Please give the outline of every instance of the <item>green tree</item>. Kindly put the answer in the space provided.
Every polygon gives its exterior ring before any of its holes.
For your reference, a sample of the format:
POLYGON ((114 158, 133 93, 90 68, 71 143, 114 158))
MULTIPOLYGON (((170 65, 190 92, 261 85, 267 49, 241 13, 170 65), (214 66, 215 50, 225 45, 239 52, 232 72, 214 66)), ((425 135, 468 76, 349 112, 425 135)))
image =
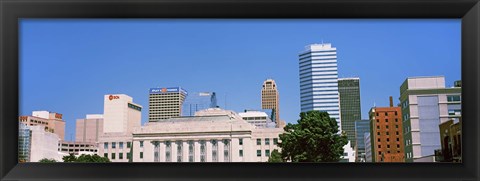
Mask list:
POLYGON ((77 157, 72 153, 70 155, 66 156, 63 157, 63 161, 66 162, 86 163, 106 163, 111 161, 109 159, 105 157, 101 157, 95 154, 96 155, 89 155, 83 154, 77 157))
POLYGON ((290 123, 284 127, 285 132, 279 136, 281 141, 278 146, 282 149, 281 154, 283 160, 288 160, 294 162, 339 162, 343 153, 343 146, 347 144, 348 140, 344 133, 340 134, 338 125, 335 119, 330 117, 328 113, 317 111, 300 112, 300 119, 297 124, 292 124, 290 123))
POLYGON ((68 154, 70 155, 64 156, 62 158, 64 163, 65 162, 76 162, 77 159, 73 153, 68 154))
POLYGON ((282 156, 280 152, 276 149, 274 149, 270 155, 269 160, 268 158, 268 162, 284 162, 282 158, 282 156))
POLYGON ((39 160, 40 163, 53 163, 58 162, 54 159, 42 158, 44 159, 39 160))

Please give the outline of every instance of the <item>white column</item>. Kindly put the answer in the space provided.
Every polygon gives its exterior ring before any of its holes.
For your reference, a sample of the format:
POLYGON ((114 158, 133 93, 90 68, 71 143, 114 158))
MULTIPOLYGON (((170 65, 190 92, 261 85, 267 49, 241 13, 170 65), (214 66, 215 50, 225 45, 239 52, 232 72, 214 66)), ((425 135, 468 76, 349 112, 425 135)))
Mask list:
POLYGON ((171 152, 171 161, 173 162, 177 162, 177 145, 175 140, 172 140, 171 143, 171 149, 172 147, 171 152))
POLYGON ((166 160, 166 146, 164 141, 161 141, 160 144, 160 153, 159 151, 160 162, 165 162, 166 160))
POLYGON ((217 151, 218 157, 218 162, 224 162, 224 146, 223 139, 219 139, 221 140, 217 141, 218 147, 218 153, 217 151))
POLYGON ((182 158, 183 162, 188 162, 188 158, 189 154, 188 154, 189 152, 188 147, 189 149, 188 142, 189 141, 183 141, 182 144, 182 151, 183 155, 182 158))
POLYGON ((210 140, 206 140, 206 154, 205 152, 206 158, 206 162, 212 162, 212 145, 210 140))

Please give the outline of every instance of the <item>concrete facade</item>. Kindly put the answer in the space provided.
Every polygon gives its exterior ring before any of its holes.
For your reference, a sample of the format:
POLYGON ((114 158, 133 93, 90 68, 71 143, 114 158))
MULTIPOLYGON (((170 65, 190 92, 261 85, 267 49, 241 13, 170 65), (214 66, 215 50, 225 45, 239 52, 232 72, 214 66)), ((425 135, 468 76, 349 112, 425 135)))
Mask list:
POLYGON ((457 119, 461 117, 461 87, 453 87, 447 88, 445 85, 445 78, 442 76, 432 76, 430 77, 408 77, 403 83, 400 88, 400 100, 402 109, 403 127, 405 142, 405 157, 407 162, 412 162, 416 159, 426 160, 435 154, 435 150, 441 149, 440 136, 438 125, 452 119, 457 119))
POLYGON ((37 162, 42 159, 45 158, 50 159, 54 159, 61 162, 62 160, 60 153, 58 151, 58 144, 60 140, 60 138, 56 134, 48 132, 45 131, 45 127, 41 125, 36 125, 38 126, 29 126, 29 127, 31 131, 31 143, 30 158, 30 162, 37 162))
POLYGON ((159 122, 151 122, 139 128, 136 128, 133 134, 133 162, 267 162, 270 154, 274 149, 278 149, 277 145, 279 138, 279 134, 283 133, 283 129, 279 128, 273 128, 257 129, 234 112, 216 108, 202 111, 194 117, 180 117, 167 119, 159 122))
POLYGON ((20 122, 29 126, 34 126, 39 125, 44 126, 46 132, 47 131, 48 132, 57 134, 61 140, 64 140, 65 132, 65 122, 62 118, 62 114, 52 112, 44 111, 33 111, 31 116, 19 116, 19 122, 20 122))
POLYGON ((93 143, 98 142, 99 138, 103 133, 103 115, 87 115, 85 119, 77 119, 76 124, 76 128, 75 141, 78 142, 89 142, 93 143))

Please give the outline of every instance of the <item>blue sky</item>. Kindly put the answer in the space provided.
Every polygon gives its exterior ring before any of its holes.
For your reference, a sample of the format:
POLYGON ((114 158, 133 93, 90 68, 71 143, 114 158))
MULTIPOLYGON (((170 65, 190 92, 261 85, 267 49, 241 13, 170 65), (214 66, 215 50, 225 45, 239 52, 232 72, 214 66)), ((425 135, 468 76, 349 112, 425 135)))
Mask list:
POLYGON ((445 75, 447 86, 453 86, 453 81, 461 79, 461 40, 461 21, 456 19, 442 20, 178 20, 171 19, 145 20, 59 20, 25 19, 20 21, 20 115, 29 115, 36 110, 46 110, 63 114, 67 123, 65 136, 67 140, 75 139, 75 119, 84 118, 86 114, 103 114, 103 98, 105 94, 121 93, 133 96, 134 102, 143 106, 142 122, 148 121, 148 89, 154 87, 169 87, 180 86, 190 92, 205 91, 216 91, 219 107, 237 111, 248 109, 260 109, 260 92, 263 81, 269 77, 275 80, 280 93, 280 117, 290 123, 296 122, 300 113, 298 54, 306 45, 320 42, 330 43, 337 48, 339 77, 360 76, 362 117, 367 118, 367 113, 374 103, 378 106, 388 106, 388 96, 394 96, 394 102, 398 103, 400 85, 407 77, 416 76, 445 75))

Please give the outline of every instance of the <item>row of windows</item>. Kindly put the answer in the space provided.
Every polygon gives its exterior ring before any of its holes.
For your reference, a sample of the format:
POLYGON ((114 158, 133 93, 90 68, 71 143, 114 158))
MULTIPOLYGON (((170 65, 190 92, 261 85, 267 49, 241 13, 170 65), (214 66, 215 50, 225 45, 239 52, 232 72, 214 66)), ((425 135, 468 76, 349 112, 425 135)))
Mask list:
POLYGON ((447 101, 450 102, 456 102, 461 101, 461 96, 459 95, 448 95, 447 97, 447 101))
MULTIPOLYGON (((386 133, 385 131, 386 135, 390 135, 390 132, 388 130, 386 133)), ((399 133, 400 132, 396 131, 396 135, 399 135, 399 133)), ((379 132, 377 132, 377 135, 381 135, 381 133, 379 132)))
MULTIPOLYGON (((270 138, 265 138, 264 142, 265 140, 265 145, 270 145, 270 138)), ((256 145, 261 145, 262 140, 260 138, 256 140, 256 145)), ((278 144, 278 138, 273 138, 273 144, 276 145, 278 144)))
MULTIPOLYGON (((123 149, 124 147, 124 142, 118 142, 118 145, 120 149, 123 149)), ((114 148, 112 149, 116 148, 117 142, 111 142, 111 148, 114 148)), ((110 143, 106 142, 104 144, 104 149, 108 149, 109 144, 110 143)), ((131 142, 126 142, 126 144, 127 148, 131 148, 131 142)), ((143 147, 143 141, 141 141, 141 147, 143 147)))
MULTIPOLYGON (((265 156, 268 157, 270 156, 270 150, 266 149, 268 150, 265 150, 265 156)), ((262 154, 261 150, 257 150, 257 154, 256 152, 257 157, 261 157, 262 155, 262 154)), ((242 157, 243 155, 243 150, 242 152, 242 157)))
MULTIPOLYGON (((376 122, 379 123, 381 121, 378 119, 376 119, 376 122)), ((398 120, 399 119, 395 118, 395 122, 398 122, 398 120)), ((385 122, 389 122, 388 119, 385 119, 385 122)), ((398 126, 398 125, 397 124, 397 126, 398 126)))
MULTIPOLYGON (((400 148, 400 146, 401 145, 397 144, 397 148, 400 148)), ((381 148, 381 145, 378 145, 378 148, 381 148)), ((387 145, 387 148, 390 148, 390 145, 387 145)))
MULTIPOLYGON (((387 116, 389 115, 388 112, 385 112, 384 115, 387 116)), ((394 114, 395 116, 398 115, 397 111, 395 111, 394 114)), ((377 111, 376 116, 379 116, 379 112, 378 113, 377 111)))
MULTIPOLYGON (((124 154, 122 153, 118 153, 118 159, 122 160, 123 158, 124 160, 124 154)), ((110 158, 111 160, 115 160, 116 158, 116 153, 111 153, 111 157, 110 158)), ((131 159, 131 153, 129 152, 126 153, 126 158, 129 159, 131 159)), ((143 152, 140 152, 140 158, 143 158, 143 152)), ((104 153, 104 157, 108 158, 108 153, 104 153)))
MULTIPOLYGON (((386 141, 389 142, 391 140, 388 138, 386 138, 386 141)), ((381 142, 381 138, 378 138, 377 141, 380 142, 381 142)), ((400 141, 400 139, 398 138, 396 138, 396 141, 400 141)))
MULTIPOLYGON (((389 129, 389 125, 386 125, 386 129, 389 129)), ((380 129, 380 127, 381 126, 377 125, 377 129, 380 129)), ((395 125, 395 128, 399 128, 399 126, 397 125, 395 125)))

